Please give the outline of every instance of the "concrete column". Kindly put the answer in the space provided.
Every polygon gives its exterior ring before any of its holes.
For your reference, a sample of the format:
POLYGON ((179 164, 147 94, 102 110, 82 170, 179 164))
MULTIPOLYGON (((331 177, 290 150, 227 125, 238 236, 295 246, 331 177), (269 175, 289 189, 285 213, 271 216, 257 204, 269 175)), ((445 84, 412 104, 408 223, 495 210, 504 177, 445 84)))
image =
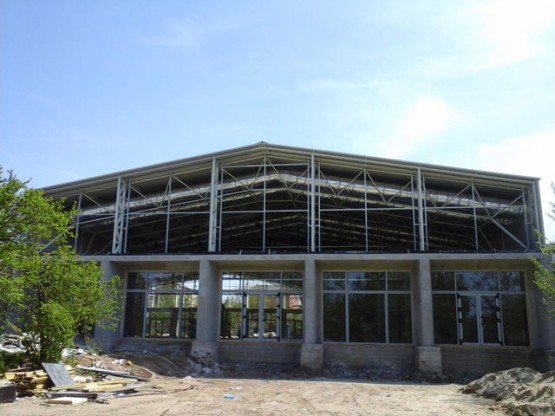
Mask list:
POLYGON ((304 283, 304 302, 303 306, 304 332, 303 342, 301 350, 301 366, 308 369, 317 370, 322 369, 324 360, 324 351, 322 343, 322 283, 314 259, 310 258, 305 260, 304 283))
POLYGON ((201 258, 199 268, 199 291, 197 317, 196 338, 193 342, 192 347, 192 355, 205 356, 209 355, 214 360, 218 360, 218 340, 220 319, 219 319, 221 299, 221 285, 219 275, 213 264, 206 258, 201 258))
MULTIPOLYGON (((120 317, 120 321, 115 329, 107 329, 96 326, 93 338, 94 344, 104 350, 110 350, 117 342, 120 338, 120 335, 123 328, 123 313, 120 317)), ((121 288, 122 294, 124 289, 124 281, 125 275, 118 267, 111 263, 108 256, 105 256, 100 262, 103 273, 103 278, 108 279, 115 275, 121 276, 122 281, 121 288)), ((120 307, 120 310, 123 310, 123 303, 120 307)), ((125 301, 122 297, 122 303, 125 301)))
POLYGON ((432 301, 431 272, 430 259, 419 259, 418 270, 418 276, 414 300, 416 308, 416 318, 414 321, 416 325, 415 331, 416 339, 416 367, 418 371, 425 373, 442 374, 441 348, 434 346, 433 305, 432 301))
MULTIPOLYGON (((534 270, 531 268, 528 272, 528 276, 526 288, 527 298, 527 308, 531 309, 529 313, 530 318, 529 323, 530 344, 535 351, 536 363, 536 367, 541 371, 550 371, 555 370, 555 322, 550 315, 548 309, 554 307, 554 300, 549 300, 548 306, 544 302, 544 295, 539 288, 532 283, 534 270)), ((544 256, 541 260, 543 266, 548 270, 552 270, 552 263, 553 259, 548 256, 544 256)))

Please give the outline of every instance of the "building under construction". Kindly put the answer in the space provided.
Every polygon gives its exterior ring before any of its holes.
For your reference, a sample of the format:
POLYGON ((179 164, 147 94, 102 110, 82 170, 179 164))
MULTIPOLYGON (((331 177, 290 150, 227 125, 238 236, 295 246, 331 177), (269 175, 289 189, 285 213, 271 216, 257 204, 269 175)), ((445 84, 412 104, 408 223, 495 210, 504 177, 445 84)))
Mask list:
POLYGON ((74 246, 80 254, 100 261, 106 276, 117 274, 124 278, 124 300, 119 328, 116 332, 97 329, 94 340, 105 349, 119 345, 170 344, 187 352, 208 353, 218 360, 293 363, 314 369, 335 365, 357 368, 387 367, 405 372, 476 374, 518 366, 550 369, 555 343, 555 327, 546 314, 540 292, 534 287, 530 256, 538 256, 538 233, 543 231, 538 178, 534 178, 390 160, 341 153, 272 145, 263 142, 253 145, 45 188, 45 195, 78 207, 74 246))

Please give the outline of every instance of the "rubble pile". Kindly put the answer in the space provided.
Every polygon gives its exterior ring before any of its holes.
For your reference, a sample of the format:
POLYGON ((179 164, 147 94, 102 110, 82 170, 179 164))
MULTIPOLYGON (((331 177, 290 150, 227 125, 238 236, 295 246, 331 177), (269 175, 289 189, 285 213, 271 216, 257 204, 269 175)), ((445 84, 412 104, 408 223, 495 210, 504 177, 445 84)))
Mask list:
POLYGON ((22 353, 26 351, 23 345, 23 341, 26 337, 22 335, 12 334, 2 334, 0 337, 0 350, 11 354, 22 353))
POLYGON ((509 370, 489 374, 466 385, 461 391, 468 394, 474 394, 495 400, 510 416, 546 416, 555 414, 555 372, 540 373, 530 368, 514 368, 509 370))

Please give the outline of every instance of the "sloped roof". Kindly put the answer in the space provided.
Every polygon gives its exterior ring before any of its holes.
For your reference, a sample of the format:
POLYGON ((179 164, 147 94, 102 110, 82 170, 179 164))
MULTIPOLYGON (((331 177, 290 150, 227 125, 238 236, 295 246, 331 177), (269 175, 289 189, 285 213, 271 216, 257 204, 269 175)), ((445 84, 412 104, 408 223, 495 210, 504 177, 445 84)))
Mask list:
POLYGON ((519 186, 539 181, 540 178, 435 165, 358 155, 346 153, 271 144, 264 142, 260 142, 255 144, 173 161, 126 170, 43 188, 45 195, 55 198, 67 197, 82 191, 96 191, 117 186, 117 178, 122 177, 132 181, 139 180, 150 180, 160 177, 164 177, 172 173, 187 171, 187 175, 191 178, 198 174, 200 179, 210 172, 212 164, 214 158, 227 164, 242 163, 250 159, 255 160, 267 155, 286 161, 296 160, 303 161, 314 156, 319 162, 337 166, 338 170, 364 166, 368 169, 380 171, 387 175, 418 170, 438 178, 445 177, 452 179, 458 177, 463 181, 476 180, 485 183, 490 182, 496 186, 513 185, 519 186))

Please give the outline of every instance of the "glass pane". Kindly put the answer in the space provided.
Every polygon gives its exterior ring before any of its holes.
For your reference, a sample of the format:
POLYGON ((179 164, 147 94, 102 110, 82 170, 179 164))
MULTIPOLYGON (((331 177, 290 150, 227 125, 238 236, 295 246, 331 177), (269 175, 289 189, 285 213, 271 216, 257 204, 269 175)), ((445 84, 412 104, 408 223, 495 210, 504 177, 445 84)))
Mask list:
POLYGON ((364 294, 351 294, 349 297, 349 342, 385 342, 385 306, 384 295, 364 294))
POLYGON ((222 289, 225 290, 241 290, 241 275, 238 273, 224 273, 223 276, 222 289))
POLYGON ((458 272, 456 275, 457 290, 462 291, 498 291, 498 277, 496 272, 482 272, 470 271, 468 272, 458 272))
POLYGON ((281 339, 302 339, 302 321, 303 317, 302 306, 302 296, 294 294, 287 294, 282 296, 281 332, 281 339))
POLYGON ((524 273, 516 271, 518 272, 500 272, 500 281, 501 291, 524 291, 524 273))
POLYGON ((150 273, 149 284, 149 289, 159 291, 170 291, 174 290, 181 289, 182 283, 182 273, 169 273, 161 272, 159 273, 150 273))
POLYGON ((323 290, 345 290, 345 272, 323 272, 323 290))
POLYGON ((127 293, 126 300, 124 330, 124 337, 143 337, 144 305, 145 307, 145 293, 132 293, 127 293))
POLYGON ((411 287, 409 286, 411 285, 410 278, 411 276, 409 272, 387 272, 387 286, 388 290, 406 290, 410 291, 411 287))
POLYGON ((260 295, 247 295, 246 300, 246 311, 247 337, 250 338, 259 338, 259 317, 260 295))
POLYGON ((498 331, 498 308, 497 301, 495 296, 480 296, 480 316, 482 331, 483 343, 499 343, 500 339, 498 331))
POLYGON ((411 306, 411 296, 408 294, 404 295, 398 294, 393 295, 388 295, 388 311, 389 333, 389 342, 396 343, 412 343, 412 329, 411 306))
POLYGON ((250 272, 246 273, 245 272, 243 285, 245 290, 279 290, 281 286, 280 283, 280 273, 255 272, 250 272))
POLYGON ((347 275, 348 288, 351 290, 386 290, 386 276, 385 272, 348 272, 347 275))
POLYGON ((199 280, 198 273, 185 273, 184 275, 183 288, 187 290, 194 291, 198 291, 199 287, 199 280))
POLYGON ((242 339, 242 295, 222 295, 222 310, 221 333, 221 338, 230 339, 242 339))
POLYGON ((462 331, 461 336, 463 343, 479 343, 477 323, 477 313, 476 296, 459 296, 459 312, 461 316, 462 331))
POLYGON ((127 289, 146 289, 148 278, 148 273, 134 272, 132 273, 128 273, 127 278, 127 289))
POLYGON ((501 295, 501 304, 503 316, 503 323, 504 341, 505 345, 518 346, 529 346, 527 319, 525 297, 524 295, 514 295, 501 295))
POLYGON ((433 302, 434 328, 434 342, 437 344, 458 344, 457 325, 456 296, 453 294, 432 294, 433 302))
POLYGON ((277 317, 277 308, 281 306, 279 306, 279 296, 275 295, 264 295, 264 302, 262 320, 262 337, 266 339, 278 338, 277 317))
POLYGON ((432 290, 455 290, 454 279, 454 272, 433 272, 431 278, 432 276, 432 290))
POLYGON ((345 330, 345 294, 324 294, 323 301, 324 299, 324 341, 346 341, 345 330))
POLYGON ((148 294, 148 303, 146 325, 146 337, 177 337, 178 329, 179 297, 177 294, 148 294))
POLYGON ((181 337, 186 338, 194 339, 196 336, 197 310, 198 302, 198 295, 194 294, 183 294, 182 310, 182 314, 181 337))

